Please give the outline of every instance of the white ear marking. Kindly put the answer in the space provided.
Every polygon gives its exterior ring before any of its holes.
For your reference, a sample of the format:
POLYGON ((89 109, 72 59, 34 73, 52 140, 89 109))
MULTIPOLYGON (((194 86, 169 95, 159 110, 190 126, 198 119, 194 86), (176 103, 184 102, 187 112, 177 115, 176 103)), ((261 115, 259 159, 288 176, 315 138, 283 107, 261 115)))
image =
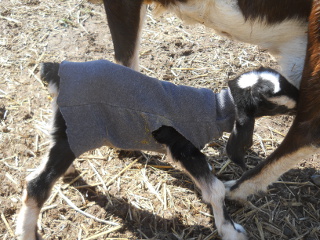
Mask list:
POLYGON ((273 93, 276 93, 280 91, 281 89, 280 90, 280 85, 279 81, 280 79, 280 75, 276 73, 270 72, 262 72, 260 75, 261 78, 266 81, 271 81, 269 82, 273 83, 274 87, 273 93))

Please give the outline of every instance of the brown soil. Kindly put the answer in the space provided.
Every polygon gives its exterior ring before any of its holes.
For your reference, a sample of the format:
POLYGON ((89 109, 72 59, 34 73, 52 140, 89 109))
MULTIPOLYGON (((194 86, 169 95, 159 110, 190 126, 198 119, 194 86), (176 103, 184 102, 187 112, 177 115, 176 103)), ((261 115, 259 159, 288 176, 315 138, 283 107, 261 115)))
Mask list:
MULTIPOLYGON (((2 184, 0 195, 0 239, 14 239, 15 222, 20 205, 22 191, 26 176, 36 168, 45 154, 49 144, 50 100, 47 90, 39 79, 39 63, 46 61, 84 61, 102 59, 113 60, 113 48, 103 7, 80 0, 59 1, 19 0, 6 0, 1 2, 0 15, 0 178, 2 184)), ((203 203, 197 189, 186 175, 170 167, 164 160, 164 156, 156 154, 144 154, 120 155, 118 151, 105 147, 84 155, 74 163, 81 176, 73 183, 69 184, 74 178, 58 181, 42 211, 39 224, 40 231, 45 239, 219 239, 209 207, 203 203), (62 198, 59 190, 80 209, 101 219, 119 223, 120 227, 100 223, 77 212, 62 198), (126 169, 120 176, 116 174, 126 169), (135 161, 128 169, 124 168, 135 161)), ((140 55, 142 72, 150 76, 176 83, 199 87, 207 87, 217 91, 226 86, 226 82, 242 72, 261 66, 278 67, 276 62, 268 53, 253 46, 233 42, 215 35, 212 31, 200 26, 188 26, 168 13, 155 20, 149 12, 143 34, 140 55)), ((234 219, 245 227, 251 239, 298 239, 313 240, 320 239, 320 189, 310 182, 310 176, 320 170, 320 164, 316 156, 305 160, 270 187, 267 195, 251 197, 244 206, 228 200, 227 207, 234 219)), ((247 156, 247 164, 252 167, 267 156, 279 145, 292 121, 290 116, 262 118, 258 121, 254 138, 254 145, 247 156)), ((243 172, 232 163, 223 168, 228 161, 223 149, 229 134, 225 135, 205 150, 221 179, 238 179, 243 172)))

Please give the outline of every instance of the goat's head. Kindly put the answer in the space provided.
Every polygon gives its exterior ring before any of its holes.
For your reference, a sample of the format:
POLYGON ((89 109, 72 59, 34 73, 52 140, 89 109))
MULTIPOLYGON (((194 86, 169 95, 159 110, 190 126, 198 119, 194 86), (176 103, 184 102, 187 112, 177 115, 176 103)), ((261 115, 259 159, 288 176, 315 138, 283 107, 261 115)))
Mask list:
POLYGON ((253 135, 255 119, 262 116, 270 116, 282 114, 295 114, 299 91, 281 75, 277 72, 271 69, 265 68, 261 68, 257 70, 245 73, 228 83, 231 92, 233 96, 236 109, 236 120, 227 144, 226 149, 228 156, 232 161, 244 168, 245 168, 244 157, 246 152, 251 146, 253 142, 253 135))

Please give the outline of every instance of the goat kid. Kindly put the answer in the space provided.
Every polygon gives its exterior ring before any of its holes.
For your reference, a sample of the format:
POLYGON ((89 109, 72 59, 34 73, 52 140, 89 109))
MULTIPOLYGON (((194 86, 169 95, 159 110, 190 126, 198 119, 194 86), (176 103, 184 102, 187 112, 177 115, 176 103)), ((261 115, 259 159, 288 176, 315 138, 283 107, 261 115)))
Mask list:
MULTIPOLYGON (((245 199, 250 195, 259 192, 266 191, 268 185, 277 180, 281 175, 289 170, 302 159, 319 152, 320 140, 320 108, 319 110, 320 98, 319 94, 320 90, 320 0, 314 0, 311 14, 309 18, 308 41, 306 57, 300 89, 300 95, 298 101, 296 117, 288 133, 283 141, 280 145, 266 160, 247 172, 237 181, 230 181, 226 183, 229 197, 233 199, 245 199)), ((253 122, 253 116, 251 118, 253 122)))
MULTIPOLYGON (((60 95, 77 92, 82 90, 89 91, 89 85, 94 85, 93 79, 97 79, 97 83, 111 86, 113 82, 103 81, 104 76, 117 76, 115 83, 119 84, 119 78, 128 77, 127 83, 136 83, 140 86, 147 86, 152 82, 157 83, 161 81, 148 78, 148 83, 142 84, 139 79, 146 77, 128 68, 102 61, 94 61, 90 63, 74 63, 78 68, 73 67, 63 72, 72 75, 77 75, 76 80, 87 74, 92 78, 84 79, 88 87, 75 83, 69 88, 65 87, 58 74, 59 69, 67 64, 48 63, 42 64, 41 78, 48 82, 55 95, 59 93, 58 100, 54 100, 54 113, 52 137, 52 144, 49 150, 47 158, 39 168, 27 178, 27 184, 23 197, 22 207, 18 217, 16 233, 20 239, 27 240, 41 239, 37 232, 37 221, 41 208, 48 197, 55 182, 70 169, 72 163, 77 156, 90 149, 104 145, 120 147, 132 149, 130 144, 148 144, 139 147, 143 149, 160 151, 164 145, 170 160, 181 167, 193 180, 201 190, 205 202, 211 204, 215 218, 215 224, 223 240, 246 239, 245 231, 241 226, 233 222, 229 216, 224 205, 225 188, 222 182, 214 176, 204 154, 200 152, 200 147, 194 139, 193 134, 189 135, 188 131, 182 128, 183 122, 171 123, 160 118, 156 121, 165 121, 170 126, 163 125, 154 130, 146 124, 141 124, 143 129, 148 129, 146 139, 142 139, 135 134, 136 138, 132 139, 126 135, 128 131, 133 131, 141 126, 132 126, 136 121, 131 121, 130 130, 125 131, 121 128, 107 129, 111 121, 122 122, 121 118, 126 116, 121 115, 122 110, 118 109, 101 126, 100 119, 96 117, 96 113, 107 114, 101 110, 94 112, 97 106, 89 106, 88 111, 81 107, 77 114, 72 112, 71 117, 75 116, 76 122, 72 124, 64 108, 71 105, 65 106, 60 95), (100 133, 95 131, 97 125, 108 131, 108 139, 112 141, 100 140, 100 133), (149 136, 159 143, 160 148, 154 146, 149 136), (122 142, 118 139, 125 138, 122 142), (78 114, 84 114, 80 118, 78 114), (81 125, 84 121, 85 127, 81 125), (103 70, 105 74, 100 74, 103 70), (188 134, 188 139, 184 136, 188 134)), ((253 84, 258 90, 251 101, 256 103, 254 110, 257 116, 266 113, 279 111, 279 113, 294 111, 295 104, 281 107, 276 105, 284 105, 279 99, 283 98, 285 100, 291 97, 281 88, 288 86, 281 84, 282 79, 279 74, 269 69, 260 69, 243 76, 256 76, 257 81, 253 84), (278 100, 272 102, 273 97, 278 100)), ((231 131, 234 120, 234 106, 241 106, 241 103, 231 104, 231 110, 222 105, 218 106, 207 104, 202 102, 197 109, 193 109, 188 113, 196 120, 196 125, 189 122, 193 131, 205 119, 208 113, 196 112, 204 106, 213 106, 213 116, 221 117, 209 117, 209 121, 215 121, 210 129, 201 125, 200 129, 194 131, 196 135, 206 135, 207 132, 214 131, 217 124, 221 129, 213 136, 220 137, 223 131, 231 131), (221 119, 229 119, 230 124, 220 124, 221 119)), ((135 95, 147 102, 157 101, 161 98, 154 94, 154 101, 145 95, 146 91, 130 92, 132 88, 125 84, 120 84, 125 96, 135 95)), ((111 107, 116 107, 115 103, 120 104, 121 99, 117 99, 120 94, 118 87, 112 89, 115 98, 112 102, 111 107)), ((180 97, 165 101, 165 109, 175 107, 180 97)), ((241 76, 235 85, 231 86, 233 93, 237 87, 239 94, 245 89, 238 86, 243 84, 241 76)), ((170 83, 163 83, 162 89, 182 89, 183 86, 170 87, 170 83)), ((69 99, 76 107, 80 106, 78 99, 69 99)), ((103 89, 102 94, 106 93, 106 88, 99 85, 99 89, 103 89)), ((86 99, 87 95, 81 95, 79 100, 86 99)), ((155 107, 156 114, 162 107, 155 107)), ((246 98, 252 97, 247 93, 246 98)), ((128 114, 131 119, 133 114, 128 114)), ((238 96, 234 99, 238 102, 238 96)), ((213 140, 205 138, 205 141, 213 140)), ((198 101, 196 98, 191 101, 198 101)))
POLYGON ((296 113, 296 106, 299 95, 299 90, 288 82, 282 75, 275 71, 267 68, 261 68, 257 70, 245 73, 241 75, 233 80, 228 82, 228 85, 234 99, 236 112, 236 120, 232 131, 227 143, 226 151, 229 158, 244 169, 246 168, 244 157, 247 150, 253 145, 253 135, 255 119, 266 115, 271 116, 282 114, 289 114, 291 115, 296 113))
POLYGON ((139 58, 138 54, 139 48, 141 31, 146 13, 146 6, 149 4, 154 4, 160 8, 174 13, 180 18, 188 23, 199 23, 213 29, 219 34, 228 38, 260 46, 262 48, 266 49, 277 58, 282 69, 281 73, 297 88, 299 89, 306 49, 307 35, 307 19, 310 13, 312 0, 211 0, 104 0, 104 4, 115 50, 115 58, 117 62, 134 69, 138 70, 139 66, 139 58))

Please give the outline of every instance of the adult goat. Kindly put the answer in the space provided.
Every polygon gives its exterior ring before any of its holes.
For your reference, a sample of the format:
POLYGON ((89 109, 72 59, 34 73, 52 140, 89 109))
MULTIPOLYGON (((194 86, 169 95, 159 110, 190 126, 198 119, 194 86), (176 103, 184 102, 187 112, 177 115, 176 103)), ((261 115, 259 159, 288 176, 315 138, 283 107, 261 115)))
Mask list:
POLYGON ((137 70, 139 66, 138 55, 141 31, 146 13, 146 8, 147 4, 154 4, 158 7, 174 13, 181 19, 191 23, 199 23, 213 29, 219 34, 226 37, 247 43, 254 44, 266 49, 277 58, 282 69, 281 72, 293 85, 299 88, 305 55, 307 38, 307 19, 310 13, 312 0, 211 0, 104 0, 104 4, 115 50, 115 59, 119 63, 137 70))

